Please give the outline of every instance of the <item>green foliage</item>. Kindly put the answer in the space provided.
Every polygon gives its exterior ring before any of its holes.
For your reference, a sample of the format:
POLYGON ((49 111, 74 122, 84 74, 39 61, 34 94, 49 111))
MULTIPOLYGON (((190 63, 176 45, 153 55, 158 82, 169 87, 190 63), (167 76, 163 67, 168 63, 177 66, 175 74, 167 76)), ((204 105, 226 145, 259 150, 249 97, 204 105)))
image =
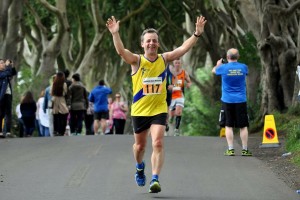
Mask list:
POLYGON ((221 105, 219 104, 215 105, 211 105, 211 102, 204 96, 199 93, 199 89, 195 87, 191 87, 190 90, 185 93, 186 100, 185 103, 185 107, 183 111, 182 128, 187 135, 193 136, 200 135, 211 136, 215 136, 219 134, 220 127, 218 125, 218 117, 220 110, 221 105))
POLYGON ((279 131, 285 133, 286 139, 286 147, 287 151, 289 151, 293 153, 293 162, 300 166, 300 121, 298 113, 299 113, 300 109, 299 107, 291 107, 288 112, 283 114, 275 111, 274 116, 276 121, 277 131, 279 131))
POLYGON ((35 99, 35 100, 39 97, 40 91, 37 89, 39 88, 34 86, 38 84, 39 84, 43 78, 47 78, 45 77, 34 77, 30 68, 26 66, 24 66, 20 69, 22 70, 18 72, 17 83, 14 90, 14 100, 16 100, 17 101, 15 105, 18 103, 19 103, 20 99, 25 92, 29 90, 33 92, 35 99))
POLYGON ((72 54, 75 56, 79 53, 80 47, 79 41, 84 42, 88 43, 86 44, 91 44, 92 40, 93 40, 95 31, 92 23, 92 19, 90 14, 87 13, 91 13, 90 8, 90 1, 85 0, 85 1, 68 0, 67 5, 67 17, 69 21, 70 28, 72 35, 73 39, 73 43, 72 54), (82 26, 80 31, 80 23, 80 21, 82 26), (80 40, 84 37, 83 41, 80 40), (82 29, 83 32, 81 32, 82 29))
MULTIPOLYGON (((35 0, 28 0, 27 7, 32 7, 35 11, 39 17, 42 23, 46 28, 50 28, 55 24, 56 20, 55 16, 51 15, 49 15, 49 11, 43 6, 42 6, 40 2, 35 0)), ((24 19, 25 25, 29 27, 35 24, 36 17, 31 13, 30 9, 24 9, 24 19)), ((55 0, 48 0, 48 3, 55 5, 55 0)), ((48 37, 51 37, 53 33, 50 29, 49 29, 48 34, 49 34, 48 37)))
POLYGON ((255 38, 251 32, 249 32, 239 38, 241 41, 241 45, 237 48, 239 49, 240 57, 239 61, 245 63, 247 63, 248 66, 255 67, 256 69, 260 69, 261 68, 260 59, 256 46, 257 42, 255 38))
POLYGON ((21 68, 22 70, 18 72, 18 79, 17 90, 19 94, 21 94, 25 91, 26 91, 31 87, 32 77, 33 77, 32 74, 31 69, 28 67, 23 67, 21 68))
MULTIPOLYGON (((221 102, 215 103, 217 104, 212 103, 208 96, 202 94, 196 86, 192 85, 190 89, 185 89, 185 107, 183 111, 182 126, 181 126, 184 131, 187 135, 195 136, 196 135, 215 136, 219 134, 220 128, 218 124, 218 118, 221 106, 221 102)), ((204 84, 211 79, 211 71, 204 68, 199 68, 196 73, 197 79, 202 84, 204 84)))

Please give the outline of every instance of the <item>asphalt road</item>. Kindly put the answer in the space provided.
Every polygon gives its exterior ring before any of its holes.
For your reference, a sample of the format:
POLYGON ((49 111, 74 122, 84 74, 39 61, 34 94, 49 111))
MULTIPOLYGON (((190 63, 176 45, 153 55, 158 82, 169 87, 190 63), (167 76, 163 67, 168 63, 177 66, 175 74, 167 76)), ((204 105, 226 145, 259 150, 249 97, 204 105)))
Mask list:
MULTIPOLYGON (((149 194, 148 190, 151 174, 150 164, 151 146, 150 140, 145 155, 147 180, 148 184, 144 187, 138 187, 134 181, 135 165, 132 153, 133 136, 129 135, 119 136, 115 135, 105 136, 78 136, 43 138, 24 138, 0 139, 0 200, 131 200, 164 199, 187 200, 293 200, 300 199, 299 195, 289 188, 259 160, 254 157, 243 157, 238 155, 234 157, 228 157, 222 156, 226 146, 225 138, 211 137, 165 137, 166 158, 163 170, 160 176, 160 182, 162 186, 162 192, 157 194, 149 194)), ((237 155, 241 150, 236 143, 237 155)))

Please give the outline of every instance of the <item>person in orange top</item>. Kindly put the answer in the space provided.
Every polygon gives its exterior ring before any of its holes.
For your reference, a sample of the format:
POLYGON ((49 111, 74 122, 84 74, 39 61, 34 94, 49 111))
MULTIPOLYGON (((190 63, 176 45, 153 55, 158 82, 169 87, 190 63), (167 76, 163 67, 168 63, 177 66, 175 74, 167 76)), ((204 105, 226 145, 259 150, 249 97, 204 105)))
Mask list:
POLYGON ((179 128, 181 120, 182 112, 182 111, 184 107, 184 88, 190 88, 191 84, 191 81, 188 73, 183 69, 182 68, 182 60, 179 58, 173 61, 174 73, 174 75, 172 79, 173 87, 171 104, 169 110, 170 110, 171 124, 175 115, 175 131, 174 135, 177 136, 179 135, 179 128))

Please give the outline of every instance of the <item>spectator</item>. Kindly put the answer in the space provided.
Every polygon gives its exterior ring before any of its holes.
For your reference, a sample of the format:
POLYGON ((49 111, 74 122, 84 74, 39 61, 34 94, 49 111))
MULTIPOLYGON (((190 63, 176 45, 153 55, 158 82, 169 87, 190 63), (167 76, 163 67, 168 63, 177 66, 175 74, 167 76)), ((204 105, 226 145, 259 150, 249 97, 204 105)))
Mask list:
POLYGON ((68 89, 72 83, 72 81, 68 79, 69 75, 70 75, 70 71, 67 69, 65 69, 63 73, 64 73, 65 78, 65 82, 66 82, 68 89))
POLYGON ((68 93, 69 91, 70 111, 70 130, 72 135, 80 135, 82 131, 82 125, 84 118, 88 105, 88 101, 86 88, 83 85, 80 80, 80 75, 75 73, 72 77, 72 83, 70 87, 68 93))
POLYGON ((222 59, 218 59, 216 66, 212 70, 212 72, 219 76, 221 76, 222 80, 222 94, 221 98, 222 104, 222 108, 224 109, 225 119, 225 132, 228 148, 224 153, 225 156, 234 156, 235 152, 233 143, 234 141, 234 137, 233 128, 240 128, 240 136, 242 143, 242 147, 241 156, 252 156, 252 153, 248 149, 248 126, 249 126, 247 110, 246 80, 248 73, 248 68, 245 64, 238 62, 239 56, 239 52, 236 48, 232 48, 227 51, 227 57, 228 63, 222 63, 222 59))
POLYGON ((33 95, 31 91, 27 91, 24 96, 21 102, 20 106, 20 110, 22 115, 22 119, 24 123, 25 131, 25 136, 27 137, 31 137, 33 134, 35 127, 35 117, 37 109, 36 103, 34 100, 33 95))
POLYGON ((49 126, 49 132, 50 136, 54 136, 54 129, 53 118, 53 114, 52 110, 53 106, 51 93, 52 87, 53 82, 56 76, 56 74, 55 74, 50 78, 49 82, 49 86, 45 89, 45 93, 43 107, 43 111, 48 114, 49 126))
POLYGON ((38 127, 40 131, 39 134, 39 136, 45 137, 49 137, 50 136, 49 127, 49 117, 48 113, 45 113, 43 109, 44 99, 45 94, 44 90, 42 90, 41 95, 37 102, 37 116, 36 114, 38 121, 38 127))
POLYGON ((98 134, 99 124, 100 123, 101 125, 102 133, 105 134, 105 132, 107 124, 106 120, 109 119, 108 99, 108 95, 112 93, 112 92, 111 88, 105 86, 105 84, 104 80, 100 80, 99 83, 99 85, 94 88, 89 95, 89 101, 93 103, 94 103, 94 131, 95 135, 98 134))
POLYGON ((113 134, 113 121, 111 116, 112 116, 111 112, 111 108, 113 101, 111 97, 109 97, 108 100, 109 118, 109 119, 106 120, 106 128, 105 133, 106 135, 110 135, 113 134))
POLYGON ((54 127, 54 135, 57 136, 64 136, 66 129, 67 122, 67 118, 69 113, 69 111, 66 101, 67 103, 68 95, 67 97, 68 92, 67 83, 66 85, 65 80, 64 73, 60 72, 59 71, 56 75, 56 76, 52 85, 52 89, 51 92, 53 108, 52 108, 54 127))
POLYGON ((22 115, 20 109, 20 104, 21 103, 17 104, 16 109, 16 114, 18 118, 18 123, 19 133, 19 137, 24 137, 24 123, 22 117, 22 115))
MULTIPOLYGON (((94 106, 92 102, 89 102, 88 109, 87 107, 85 118, 84 117, 86 130, 86 135, 94 135, 93 124, 94 118, 93 120, 94 112, 94 106)), ((89 93, 87 93, 87 98, 89 95, 89 93)))
POLYGON ((6 62, 5 63, 3 59, 0 59, 0 122, 0 137, 4 137, 9 136, 11 131, 12 111, 12 92, 11 79, 15 74, 16 76, 16 71, 11 60, 6 60, 6 62), (2 130, 3 125, 3 121, 5 121, 4 128, 5 126, 5 130, 2 130))
MULTIPOLYGON (((46 91, 42 90, 38 99, 36 103, 37 103, 37 108, 36 117, 35 126, 38 132, 38 136, 42 136, 41 131, 40 125, 39 112, 39 108, 41 104, 39 102, 41 98, 44 99, 45 92, 46 91)), ((42 107, 41 109, 43 109, 42 107)))
POLYGON ((116 93, 114 102, 112 104, 111 109, 113 122, 113 126, 115 131, 115 134, 124 134, 124 130, 126 121, 126 113, 128 110, 127 104, 123 101, 121 99, 121 95, 120 93, 116 93))

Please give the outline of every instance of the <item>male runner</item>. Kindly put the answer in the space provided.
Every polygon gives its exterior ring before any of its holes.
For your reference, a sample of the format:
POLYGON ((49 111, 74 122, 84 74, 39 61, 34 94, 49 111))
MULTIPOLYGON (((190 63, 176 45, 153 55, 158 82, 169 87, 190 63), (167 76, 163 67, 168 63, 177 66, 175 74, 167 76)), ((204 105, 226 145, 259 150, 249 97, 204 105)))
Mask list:
POLYGON ((195 33, 189 38, 179 47, 170 52, 166 52, 162 54, 158 54, 158 50, 160 46, 159 41, 159 35, 157 31, 151 28, 144 30, 141 36, 141 46, 145 53, 140 55, 132 52, 125 48, 119 34, 119 25, 120 21, 117 21, 113 15, 112 17, 108 19, 106 25, 112 35, 115 48, 117 52, 125 62, 131 65, 133 89, 133 100, 131 108, 131 114, 133 122, 134 134, 135 142, 133 146, 133 152, 136 162, 136 173, 135 177, 136 183, 140 186, 144 186, 146 181, 146 177, 144 173, 145 167, 145 163, 143 159, 147 142, 148 131, 150 131, 153 149, 151 158, 152 172, 152 178, 149 191, 151 193, 157 193, 161 191, 161 186, 159 182, 159 177, 164 161, 164 134, 166 121, 168 112, 166 98, 166 69, 167 63, 172 61, 179 57, 183 56, 187 52, 194 46, 203 32, 206 22, 205 18, 201 16, 197 18, 195 25, 195 33))
POLYGON ((175 115, 175 125, 174 136, 179 136, 179 128, 181 120, 182 113, 184 106, 184 99, 185 101, 184 94, 184 89, 185 87, 190 88, 191 84, 191 81, 188 73, 183 69, 182 68, 182 60, 179 58, 173 61, 174 72, 173 81, 172 79, 173 86, 172 95, 172 99, 170 107, 170 112, 171 122, 175 115), (185 84, 186 81, 186 86, 185 84))

